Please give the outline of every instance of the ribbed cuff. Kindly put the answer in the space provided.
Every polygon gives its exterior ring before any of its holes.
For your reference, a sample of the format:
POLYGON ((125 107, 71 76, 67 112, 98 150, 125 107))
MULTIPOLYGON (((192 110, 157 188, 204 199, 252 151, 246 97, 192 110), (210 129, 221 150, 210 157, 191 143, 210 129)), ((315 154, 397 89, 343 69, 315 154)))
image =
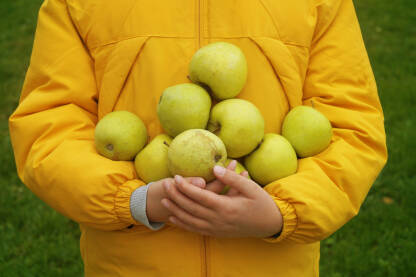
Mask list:
POLYGON ((135 220, 141 223, 150 229, 155 231, 161 229, 164 225, 164 223, 154 222, 149 222, 146 211, 147 192, 149 187, 152 183, 147 184, 149 185, 139 187, 131 194, 130 201, 130 208, 132 216, 135 220))
POLYGON ((273 243, 279 242, 283 240, 293 234, 296 229, 297 225, 297 215, 296 215, 294 207, 288 202, 278 198, 272 195, 270 195, 273 199, 278 207, 282 215, 283 219, 283 226, 281 232, 275 236, 270 237, 268 238, 264 238, 265 241, 273 243))
POLYGON ((128 225, 136 223, 131 214, 130 207, 130 199, 132 192, 136 190, 139 187, 145 184, 141 181, 136 179, 134 180, 130 180, 119 186, 116 194, 115 201, 115 212, 120 220, 128 225))

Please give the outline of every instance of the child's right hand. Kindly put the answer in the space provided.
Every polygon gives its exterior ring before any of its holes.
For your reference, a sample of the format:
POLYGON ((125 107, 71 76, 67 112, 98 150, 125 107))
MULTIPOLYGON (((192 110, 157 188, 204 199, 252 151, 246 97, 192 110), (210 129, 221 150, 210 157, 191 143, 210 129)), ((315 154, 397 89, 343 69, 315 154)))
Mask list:
MULTIPOLYGON (((149 222, 169 222, 168 218, 172 215, 170 211, 165 207, 161 204, 161 200, 168 197, 164 188, 163 189, 163 185, 166 181, 170 185, 176 185, 174 178, 166 178, 152 183, 149 187, 147 195, 146 211, 149 222)), ((186 180, 190 183, 201 188, 204 188, 211 191, 216 193, 220 193, 224 188, 226 186, 216 179, 210 183, 206 185, 205 179, 198 177, 187 177, 186 180)), ((235 171, 236 166, 236 161, 232 161, 228 166, 227 169, 235 171)), ((233 187, 228 194, 233 193, 233 187)))
MULTIPOLYGON (((169 215, 172 215, 170 211, 161 204, 161 200, 168 197, 162 185, 166 182, 171 185, 175 185, 175 182, 173 178, 166 178, 161 180, 154 182, 149 186, 147 194, 146 207, 146 211, 149 222, 168 222, 169 215)), ((204 179, 199 177, 189 177, 185 178, 188 182, 192 184, 201 188, 205 188, 206 184, 204 179)))

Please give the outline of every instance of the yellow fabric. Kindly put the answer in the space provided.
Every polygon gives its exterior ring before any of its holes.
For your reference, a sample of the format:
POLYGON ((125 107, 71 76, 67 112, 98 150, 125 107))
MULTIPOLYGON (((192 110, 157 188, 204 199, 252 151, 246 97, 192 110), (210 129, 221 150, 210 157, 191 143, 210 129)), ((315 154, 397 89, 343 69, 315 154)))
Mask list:
POLYGON ((32 191, 53 208, 79 223, 82 231, 81 250, 87 276, 314 276, 318 276, 319 241, 333 233, 357 213, 371 185, 387 159, 382 112, 375 83, 351 0, 255 0, 240 1, 228 0, 175 0, 167 1, 127 0, 113 1, 91 0, 46 0, 41 8, 32 57, 18 108, 10 119, 10 130, 19 176, 32 191), (130 110, 143 119, 152 138, 162 132, 156 113, 157 102, 164 88, 187 81, 188 64, 195 51, 202 46, 214 41, 227 41, 240 47, 246 55, 249 70, 247 85, 238 97, 251 101, 259 108, 265 119, 267 132, 279 133, 283 118, 290 108, 301 104, 312 105, 328 117, 335 129, 331 146, 317 156, 300 160, 298 173, 265 186, 285 217, 283 230, 279 238, 257 239, 229 239, 209 238, 186 232, 169 225, 158 231, 152 231, 134 221, 130 214, 129 199, 131 192, 145 183, 137 179, 132 162, 114 162, 97 155, 92 136, 97 120, 113 110, 130 110))

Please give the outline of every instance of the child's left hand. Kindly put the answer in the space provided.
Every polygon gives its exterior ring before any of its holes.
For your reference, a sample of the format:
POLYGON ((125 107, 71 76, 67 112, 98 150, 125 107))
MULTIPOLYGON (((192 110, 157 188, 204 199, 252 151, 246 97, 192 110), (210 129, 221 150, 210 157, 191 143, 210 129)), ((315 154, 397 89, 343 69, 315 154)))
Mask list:
POLYGON ((253 181, 228 169, 217 166, 214 169, 214 174, 224 185, 228 185, 234 190, 226 195, 220 195, 207 189, 203 189, 188 183, 182 176, 175 176, 176 185, 169 185, 165 187, 169 199, 163 199, 162 204, 174 215, 169 218, 170 222, 179 227, 187 230, 205 235, 221 237, 269 237, 281 231, 283 219, 279 209, 273 200, 266 191, 253 181))

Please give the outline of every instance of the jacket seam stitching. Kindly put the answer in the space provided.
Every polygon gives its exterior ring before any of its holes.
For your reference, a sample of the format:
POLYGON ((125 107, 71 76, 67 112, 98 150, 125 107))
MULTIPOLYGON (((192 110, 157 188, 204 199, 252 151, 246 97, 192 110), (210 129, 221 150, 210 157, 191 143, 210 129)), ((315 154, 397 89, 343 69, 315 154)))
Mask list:
MULTIPOLYGON (((137 35, 135 36, 134 36, 123 38, 113 41, 108 42, 101 44, 91 46, 90 49, 91 50, 112 45, 124 41, 143 37, 154 38, 168 38, 189 39, 197 39, 197 37, 179 36, 157 35, 137 35)), ((270 36, 255 36, 248 35, 244 36, 212 36, 208 38, 215 39, 229 39, 246 38, 250 39, 251 38, 268 38, 275 39, 280 41, 286 45, 294 46, 308 49, 311 47, 309 46, 303 45, 296 42, 290 41, 285 41, 278 37, 270 36)))
POLYGON ((260 3, 269 16, 273 23, 275 29, 279 38, 281 39, 282 37, 280 31, 280 29, 277 22, 270 11, 264 3, 264 0, 260 0, 260 3))

